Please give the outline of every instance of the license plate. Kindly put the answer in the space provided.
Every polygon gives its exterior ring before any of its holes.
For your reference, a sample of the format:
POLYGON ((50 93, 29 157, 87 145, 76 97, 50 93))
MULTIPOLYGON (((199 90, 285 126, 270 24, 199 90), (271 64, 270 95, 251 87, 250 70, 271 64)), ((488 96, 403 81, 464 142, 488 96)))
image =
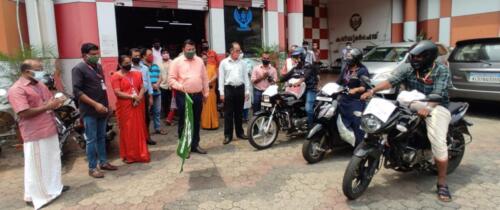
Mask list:
POLYGON ((472 82, 491 83, 500 83, 500 73, 489 73, 475 72, 471 72, 469 75, 468 81, 472 82))
POLYGON ((271 103, 263 102, 262 101, 261 106, 268 107, 272 107, 272 104, 271 103))
POLYGON ((334 99, 330 97, 325 97, 320 96, 316 97, 317 102, 318 101, 323 101, 330 102, 334 99))

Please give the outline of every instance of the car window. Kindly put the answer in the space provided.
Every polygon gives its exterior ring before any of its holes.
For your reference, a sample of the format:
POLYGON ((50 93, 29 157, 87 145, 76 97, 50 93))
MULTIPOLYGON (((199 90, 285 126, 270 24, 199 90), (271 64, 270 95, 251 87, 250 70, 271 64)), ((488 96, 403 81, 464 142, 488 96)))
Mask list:
POLYGON ((472 44, 461 46, 456 48, 456 52, 455 52, 450 60, 460 62, 478 62, 483 61, 496 62, 500 62, 500 43, 478 43, 476 44, 472 44))
POLYGON ((405 47, 376 47, 366 54, 366 55, 363 60, 364 61, 379 62, 398 62, 403 60, 409 48, 405 47))

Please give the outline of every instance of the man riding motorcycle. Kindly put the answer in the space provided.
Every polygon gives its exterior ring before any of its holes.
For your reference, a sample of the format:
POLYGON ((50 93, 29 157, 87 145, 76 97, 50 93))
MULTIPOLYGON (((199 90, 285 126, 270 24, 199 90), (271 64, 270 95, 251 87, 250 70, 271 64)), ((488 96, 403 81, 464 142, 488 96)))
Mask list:
POLYGON ((292 52, 291 57, 298 64, 294 68, 281 78, 280 82, 284 82, 287 81, 295 75, 300 75, 299 81, 294 84, 289 85, 295 86, 299 86, 304 81, 306 85, 306 105, 305 107, 307 115, 307 122, 309 127, 313 124, 314 116, 314 105, 317 91, 316 89, 318 82, 317 69, 311 64, 305 62, 306 56, 306 52, 303 48, 299 47, 292 52))
POLYGON ((448 127, 451 120, 451 115, 448 109, 446 108, 449 102, 448 89, 450 82, 449 68, 435 61, 438 55, 438 50, 436 45, 432 41, 425 40, 419 42, 410 49, 409 56, 411 67, 397 71, 387 80, 378 84, 378 85, 361 96, 362 101, 369 98, 379 91, 392 88, 402 83, 407 91, 416 90, 426 95, 435 94, 442 96, 441 103, 429 103, 425 106, 418 108, 418 115, 425 119, 428 137, 430 141, 433 155, 438 171, 437 192, 439 200, 447 202, 451 201, 452 197, 446 182, 446 176, 448 164, 448 158, 447 137, 448 127))

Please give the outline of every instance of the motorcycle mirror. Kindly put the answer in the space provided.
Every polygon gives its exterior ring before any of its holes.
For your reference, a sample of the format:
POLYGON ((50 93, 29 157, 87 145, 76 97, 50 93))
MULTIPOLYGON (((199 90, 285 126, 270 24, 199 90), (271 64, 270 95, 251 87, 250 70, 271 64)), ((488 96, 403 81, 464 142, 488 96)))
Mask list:
POLYGON ((7 91, 4 89, 0 89, 0 96, 6 96, 7 95, 7 91))
POLYGON ((428 102, 441 102, 443 98, 441 95, 435 94, 429 94, 426 99, 425 99, 421 101, 428 102))

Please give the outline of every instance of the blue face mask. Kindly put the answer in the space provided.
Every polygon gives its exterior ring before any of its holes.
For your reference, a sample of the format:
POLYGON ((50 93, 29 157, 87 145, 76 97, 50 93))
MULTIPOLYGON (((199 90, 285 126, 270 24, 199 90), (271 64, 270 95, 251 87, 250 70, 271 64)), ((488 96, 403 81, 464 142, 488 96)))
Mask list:
POLYGON ((32 78, 40 82, 44 82, 45 78, 44 77, 47 73, 44 71, 35 70, 31 70, 29 71, 33 74, 32 78))

